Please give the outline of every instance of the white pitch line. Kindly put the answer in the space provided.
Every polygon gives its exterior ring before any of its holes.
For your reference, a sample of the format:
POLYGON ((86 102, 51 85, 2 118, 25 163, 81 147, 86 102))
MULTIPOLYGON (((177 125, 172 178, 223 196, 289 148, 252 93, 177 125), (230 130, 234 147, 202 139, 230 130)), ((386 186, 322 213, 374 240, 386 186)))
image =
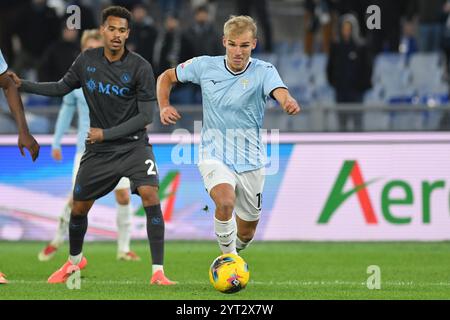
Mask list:
MULTIPOLYGON (((331 281, 310 281, 306 280, 304 281, 283 281, 279 282, 271 281, 266 282, 260 281, 250 281, 248 285, 259 285, 282 286, 297 286, 301 287, 314 286, 332 286, 336 285, 349 286, 359 286, 366 287, 366 282, 346 281, 339 280, 331 281)), ((431 286, 450 287, 450 282, 425 282, 403 281, 386 281, 381 283, 382 286, 403 287, 418 287, 431 286)), ((86 284, 103 285, 146 285, 146 282, 136 281, 119 281, 109 280, 101 281, 97 280, 81 279, 82 283, 86 284)), ((33 281, 27 280, 9 280, 9 284, 47 284, 46 280, 37 280, 33 281)), ((209 285, 209 281, 181 281, 178 285, 209 285)))

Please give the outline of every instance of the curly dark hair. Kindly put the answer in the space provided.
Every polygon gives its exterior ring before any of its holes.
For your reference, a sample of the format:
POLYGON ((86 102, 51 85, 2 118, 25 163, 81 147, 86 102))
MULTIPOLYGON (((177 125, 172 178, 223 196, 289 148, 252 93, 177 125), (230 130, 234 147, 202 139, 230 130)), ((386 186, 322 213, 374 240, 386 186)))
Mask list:
POLYGON ((123 7, 119 6, 111 6, 106 8, 102 11, 102 24, 104 24, 108 17, 111 16, 122 18, 126 19, 129 25, 131 20, 131 15, 130 11, 123 7))

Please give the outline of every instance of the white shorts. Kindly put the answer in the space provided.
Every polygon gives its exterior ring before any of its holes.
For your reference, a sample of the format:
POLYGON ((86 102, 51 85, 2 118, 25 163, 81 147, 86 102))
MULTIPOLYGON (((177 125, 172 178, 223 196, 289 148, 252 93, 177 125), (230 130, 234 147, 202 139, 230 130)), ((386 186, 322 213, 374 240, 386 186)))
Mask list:
MULTIPOLYGON (((83 155, 83 153, 79 152, 81 153, 76 153, 74 160, 73 174, 72 177, 72 186, 74 186, 76 178, 79 168, 81 159, 83 155)), ((114 190, 130 189, 130 181, 127 177, 122 177, 119 181, 114 190)))
POLYGON ((265 179, 265 167, 255 170, 241 173, 237 173, 233 171, 222 162, 215 160, 205 160, 198 164, 198 167, 203 179, 205 187, 209 194, 216 185, 224 183, 230 184, 235 190, 236 199, 235 204, 235 212, 243 221, 255 221, 259 220, 262 206, 262 195, 265 179))

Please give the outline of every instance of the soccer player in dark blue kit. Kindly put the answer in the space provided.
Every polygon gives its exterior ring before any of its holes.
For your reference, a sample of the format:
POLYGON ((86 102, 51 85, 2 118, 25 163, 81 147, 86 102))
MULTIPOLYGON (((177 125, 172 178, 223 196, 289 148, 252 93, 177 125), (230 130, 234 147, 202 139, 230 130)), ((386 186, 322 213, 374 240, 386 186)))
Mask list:
POLYGON ((81 252, 88 224, 87 215, 95 200, 112 191, 122 177, 129 177, 131 184, 131 191, 141 197, 147 216, 147 230, 153 265, 151 284, 166 285, 176 284, 164 275, 163 267, 164 249, 164 223, 158 195, 158 172, 152 149, 145 128, 152 120, 152 112, 156 104, 155 81, 151 65, 139 55, 128 51, 125 44, 130 32, 129 26, 131 15, 129 11, 122 7, 114 6, 105 9, 102 13, 102 21, 101 32, 105 41, 105 47, 87 50, 80 54, 63 78, 59 82, 39 83, 16 79, 23 91, 48 96, 62 96, 77 88, 82 88, 89 107, 91 127, 86 142, 86 150, 81 161, 73 192, 73 206, 69 226, 70 255, 68 261, 47 279, 49 283, 60 283, 65 282, 74 266, 84 267, 87 261, 81 252))

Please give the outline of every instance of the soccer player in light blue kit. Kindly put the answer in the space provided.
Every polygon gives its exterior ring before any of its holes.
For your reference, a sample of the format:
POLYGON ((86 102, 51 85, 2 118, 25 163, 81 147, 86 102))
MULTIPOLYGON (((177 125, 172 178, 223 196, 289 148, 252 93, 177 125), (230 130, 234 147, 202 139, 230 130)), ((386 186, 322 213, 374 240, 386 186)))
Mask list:
MULTIPOLYGON (((57 161, 62 161, 61 145, 61 141, 64 134, 69 128, 75 112, 78 111, 78 121, 77 150, 75 155, 72 182, 74 184, 82 156, 85 150, 85 143, 90 126, 89 113, 89 109, 85 98, 82 89, 79 88, 66 95, 58 115, 52 147, 52 158, 57 161)), ((132 211, 130 205, 130 194, 129 196, 130 183, 129 179, 124 177, 120 180, 115 189, 115 195, 117 203, 118 248, 117 257, 118 260, 132 261, 139 261, 140 257, 134 252, 130 250, 131 231, 132 221, 132 211)), ((53 239, 38 255, 39 261, 48 261, 53 257, 63 242, 68 232, 69 226, 70 215, 72 207, 72 198, 70 197, 63 210, 58 221, 58 226, 53 239)), ((103 46, 103 39, 98 29, 84 31, 81 40, 81 44, 82 50, 99 47, 103 46)))
MULTIPOLYGON (((8 66, 0 49, 0 86, 4 91, 11 112, 17 124, 19 135, 18 142, 18 146, 23 157, 25 155, 23 148, 28 149, 32 158, 33 162, 38 158, 40 147, 36 140, 34 138, 29 132, 28 126, 25 117, 23 105, 17 88, 12 78, 7 73, 8 66)), ((8 282, 4 273, 0 272, 0 284, 5 284, 8 282)))
POLYGON ((201 86, 202 92, 204 121, 202 131, 198 166, 206 188, 216 205, 214 226, 217 239, 222 253, 236 253, 249 245, 253 238, 260 218, 262 195, 265 177, 264 150, 261 139, 260 130, 263 124, 264 109, 268 96, 274 97, 288 115, 294 115, 300 112, 300 106, 290 94, 275 68, 272 64, 251 57, 251 52, 256 46, 257 27, 252 18, 247 16, 230 17, 224 26, 223 44, 226 49, 226 55, 213 57, 209 56, 196 57, 164 72, 157 80, 157 93, 161 121, 164 125, 175 124, 180 117, 176 109, 170 105, 169 97, 172 85, 178 82, 191 82, 201 86))

